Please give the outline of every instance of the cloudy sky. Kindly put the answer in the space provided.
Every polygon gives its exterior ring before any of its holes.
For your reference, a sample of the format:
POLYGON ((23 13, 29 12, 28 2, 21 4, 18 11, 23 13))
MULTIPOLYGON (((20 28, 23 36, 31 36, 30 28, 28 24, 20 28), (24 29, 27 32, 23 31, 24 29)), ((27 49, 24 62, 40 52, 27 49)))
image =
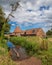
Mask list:
MULTIPOLYGON (((45 31, 46 31, 52 27, 52 0, 20 0, 20 2, 19 2, 20 6, 18 8, 14 13, 13 11, 13 16, 14 14, 15 18, 10 17, 10 21, 11 20, 9 23, 11 24, 11 27, 10 31, 13 32, 13 30, 14 30, 16 26, 21 26, 19 27, 23 30, 34 28, 43 28, 44 30, 45 31)), ((15 3, 15 2, 19 1, 19 0, 0 0, 0 5, 3 6, 3 9, 6 14, 6 18, 9 13, 10 13, 11 9, 10 5, 11 3, 15 3)))

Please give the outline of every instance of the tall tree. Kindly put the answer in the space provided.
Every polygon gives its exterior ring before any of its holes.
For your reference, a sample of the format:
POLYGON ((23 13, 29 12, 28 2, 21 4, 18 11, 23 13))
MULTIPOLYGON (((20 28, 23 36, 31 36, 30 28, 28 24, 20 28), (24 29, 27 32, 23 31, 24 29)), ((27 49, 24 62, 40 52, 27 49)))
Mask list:
POLYGON ((0 40, 1 42, 3 37, 4 39, 4 32, 8 32, 10 27, 11 26, 7 23, 9 22, 5 22, 6 20, 5 15, 1 6, 0 7, 0 40))
MULTIPOLYGON (((2 29, 3 25, 5 21, 5 19, 4 15, 5 15, 3 11, 1 5, 0 7, 0 32, 2 29)), ((1 31, 0 34, 1 36, 1 31)))
MULTIPOLYGON (((15 17, 11 14, 15 11, 16 11, 17 7, 18 9, 19 3, 19 2, 14 3, 16 4, 11 4, 11 11, 7 18, 6 19, 4 18, 3 22, 4 22, 2 26, 1 33, 1 42, 3 40, 5 28, 6 28, 6 22, 9 22, 9 18, 10 16, 15 17)), ((2 9, 1 8, 1 10, 2 10, 2 9)), ((3 14, 3 11, 2 12, 3 14)), ((1 16, 2 16, 2 15, 1 14, 1 16)))

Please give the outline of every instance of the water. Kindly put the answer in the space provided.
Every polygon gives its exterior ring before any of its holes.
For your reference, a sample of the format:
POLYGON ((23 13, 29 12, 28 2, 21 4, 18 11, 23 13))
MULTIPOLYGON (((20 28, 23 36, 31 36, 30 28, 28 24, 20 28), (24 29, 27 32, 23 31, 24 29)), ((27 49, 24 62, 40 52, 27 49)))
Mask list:
POLYGON ((18 47, 15 46, 12 42, 8 41, 7 44, 8 48, 9 47, 12 54, 12 58, 13 60, 18 59, 22 59, 20 60, 27 58, 27 54, 25 49, 20 46, 18 47), (19 56, 18 58, 17 54, 18 52, 19 56), (15 50, 14 51, 14 49, 15 49, 15 50))
POLYGON ((8 47, 11 48, 15 47, 15 46, 12 42, 8 41, 7 44, 8 47))

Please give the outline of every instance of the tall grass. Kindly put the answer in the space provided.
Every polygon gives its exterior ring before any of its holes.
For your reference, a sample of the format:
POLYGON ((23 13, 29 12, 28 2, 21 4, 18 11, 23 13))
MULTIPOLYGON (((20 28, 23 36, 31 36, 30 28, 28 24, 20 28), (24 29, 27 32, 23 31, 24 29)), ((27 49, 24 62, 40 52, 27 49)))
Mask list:
POLYGON ((2 43, 0 43, 0 65, 18 65, 10 58, 7 45, 6 43, 8 42, 5 40, 4 39, 2 43))
POLYGON ((31 55, 35 56, 41 59, 42 61, 42 65, 52 65, 52 42, 47 39, 38 37, 14 37, 10 38, 11 43, 12 42, 16 45, 20 45, 26 49, 30 56, 31 55))
POLYGON ((34 54, 35 53, 39 50, 40 46, 38 45, 40 45, 37 39, 39 38, 36 39, 35 37, 31 38, 33 37, 13 37, 9 39, 11 40, 9 41, 13 42, 14 45, 19 45, 25 48, 27 52, 27 53, 31 54, 32 52, 34 54))
MULTIPOLYGON (((28 54, 31 55, 35 56, 41 59, 42 61, 42 65, 52 65, 52 41, 51 42, 52 39, 52 37, 50 41, 50 39, 48 39, 37 37, 11 37, 10 39, 11 43, 12 41, 14 45, 19 45, 25 48, 28 54)), ((0 65, 17 65, 16 62, 12 61, 9 55, 8 50, 6 43, 8 41, 4 40, 1 44, 0 42, 0 62, 1 60, 0 65)))

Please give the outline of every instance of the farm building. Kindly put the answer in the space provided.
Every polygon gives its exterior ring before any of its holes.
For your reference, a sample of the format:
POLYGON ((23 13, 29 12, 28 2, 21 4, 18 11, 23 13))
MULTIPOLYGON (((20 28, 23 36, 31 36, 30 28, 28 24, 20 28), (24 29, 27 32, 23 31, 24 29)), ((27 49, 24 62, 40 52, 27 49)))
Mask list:
POLYGON ((27 30, 24 31, 19 28, 21 27, 16 27, 16 28, 13 33, 10 34, 10 36, 36 36, 45 37, 46 35, 46 34, 43 30, 42 28, 35 28, 27 30))

